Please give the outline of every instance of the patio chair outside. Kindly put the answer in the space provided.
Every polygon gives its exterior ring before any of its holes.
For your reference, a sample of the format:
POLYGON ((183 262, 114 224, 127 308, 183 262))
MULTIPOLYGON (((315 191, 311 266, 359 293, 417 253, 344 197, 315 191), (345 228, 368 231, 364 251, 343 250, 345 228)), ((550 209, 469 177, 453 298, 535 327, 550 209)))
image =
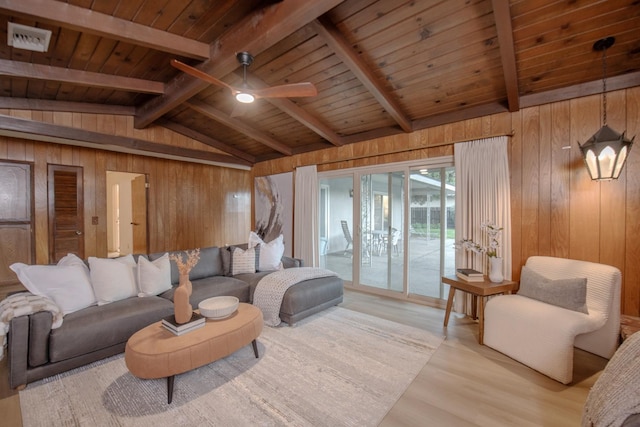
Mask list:
POLYGON ((346 220, 341 220, 341 224, 344 236, 347 242, 343 255, 346 255, 348 250, 349 250, 350 245, 352 247, 353 242, 351 234, 346 220))

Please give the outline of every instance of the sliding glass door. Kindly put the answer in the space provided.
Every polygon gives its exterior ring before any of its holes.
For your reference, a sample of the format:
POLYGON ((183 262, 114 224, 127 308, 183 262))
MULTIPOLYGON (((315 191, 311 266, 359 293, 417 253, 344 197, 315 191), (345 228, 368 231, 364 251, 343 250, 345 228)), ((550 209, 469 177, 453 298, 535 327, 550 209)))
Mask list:
POLYGON ((360 285, 398 292, 403 292, 404 288, 403 272, 404 259, 401 255, 402 237, 404 218, 404 171, 392 171, 383 173, 365 174, 360 176, 360 244, 363 259, 360 270, 360 285))
POLYGON ((355 252, 353 211, 354 189, 352 176, 345 176, 319 180, 319 218, 320 266, 338 273, 340 277, 348 283, 352 283, 354 273, 353 262, 354 256, 357 260, 360 256, 355 252))
POLYGON ((454 272, 455 255, 454 251, 455 177, 451 159, 432 161, 419 166, 412 164, 398 164, 381 167, 328 172, 320 175, 319 225, 320 247, 320 265, 338 273, 349 287, 402 298, 443 300, 448 291, 441 283, 440 276, 454 272))
POLYGON ((409 211, 410 223, 408 239, 408 261, 409 265, 408 290, 410 294, 438 299, 445 299, 449 290, 441 283, 441 276, 455 273, 455 254, 454 250, 455 236, 455 172, 453 167, 426 167, 410 171, 409 195, 409 211))

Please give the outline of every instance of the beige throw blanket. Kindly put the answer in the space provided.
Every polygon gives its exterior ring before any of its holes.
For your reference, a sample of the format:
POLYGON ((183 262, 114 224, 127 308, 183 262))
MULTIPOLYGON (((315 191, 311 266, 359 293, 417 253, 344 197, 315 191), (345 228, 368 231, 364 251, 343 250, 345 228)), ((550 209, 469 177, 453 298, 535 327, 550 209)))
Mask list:
POLYGON ((614 427, 621 426, 629 416, 640 413, 640 332, 636 332, 626 339, 612 357, 589 393, 585 405, 582 420, 582 427, 614 427))
POLYGON ((252 303, 263 311, 264 323, 269 326, 278 326, 281 322, 279 315, 284 293, 292 286, 298 283, 315 278, 337 276, 333 271, 319 268, 309 267, 301 267, 297 268, 289 268, 271 273, 261 279, 257 284, 252 303))
POLYGON ((31 314, 42 311, 48 311, 52 313, 53 317, 52 330, 61 326, 63 321, 63 315, 61 310, 53 301, 48 298, 31 294, 27 292, 14 294, 9 296, 0 302, 0 336, 2 340, 2 346, 0 349, 0 360, 4 359, 4 354, 7 343, 7 336, 11 319, 15 317, 31 314))

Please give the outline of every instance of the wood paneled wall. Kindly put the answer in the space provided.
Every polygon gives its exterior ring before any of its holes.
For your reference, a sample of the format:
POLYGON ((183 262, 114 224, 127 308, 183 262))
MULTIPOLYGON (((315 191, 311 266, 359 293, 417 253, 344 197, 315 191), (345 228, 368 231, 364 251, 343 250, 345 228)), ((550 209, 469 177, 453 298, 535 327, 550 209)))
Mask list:
MULTIPOLYGON (((254 177, 291 171, 300 166, 316 164, 321 171, 409 160, 453 154, 453 146, 436 146, 442 143, 476 139, 513 132, 510 144, 510 154, 513 262, 515 279, 519 278, 521 265, 532 255, 545 255, 599 262, 615 266, 622 271, 622 313, 640 316, 640 147, 634 147, 619 181, 591 182, 582 159, 578 144, 585 141, 600 128, 602 119, 602 96, 591 96, 526 109, 458 122, 414 132, 290 157, 258 164, 253 169, 254 177)), ((607 123, 618 132, 626 130, 628 135, 640 139, 640 87, 607 93, 607 123)))
MULTIPOLYGON (((149 188, 148 196, 149 252, 153 252, 246 242, 251 226, 251 197, 253 184, 250 171, 147 157, 44 142, 39 142, 0 136, 0 159, 31 162, 34 166, 35 240, 37 263, 48 263, 47 164, 83 166, 84 182, 85 256, 107 256, 106 171, 115 171, 148 174, 149 188), (98 217, 98 225, 92 225, 92 217, 98 217)), ((87 130, 131 136, 142 139, 170 144, 186 143, 189 147, 203 150, 207 148, 165 129, 157 128, 144 131, 134 131, 131 118, 74 113, 50 113, 2 110, 2 114, 80 127, 87 130)))

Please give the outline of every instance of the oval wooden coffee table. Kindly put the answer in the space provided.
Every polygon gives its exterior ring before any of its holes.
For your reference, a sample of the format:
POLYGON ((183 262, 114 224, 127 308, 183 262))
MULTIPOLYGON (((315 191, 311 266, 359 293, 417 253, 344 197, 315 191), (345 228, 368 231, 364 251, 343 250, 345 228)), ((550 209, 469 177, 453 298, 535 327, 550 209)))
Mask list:
POLYGON ((195 369, 225 357, 252 342, 255 357, 259 358, 256 340, 263 328, 263 313, 255 306, 241 302, 236 312, 229 317, 221 320, 206 319, 205 326, 179 336, 175 335, 163 327, 159 321, 142 329, 131 336, 126 345, 125 352, 125 363, 130 372, 138 378, 149 379, 167 378, 168 404, 172 401, 174 379, 176 375, 195 369))

